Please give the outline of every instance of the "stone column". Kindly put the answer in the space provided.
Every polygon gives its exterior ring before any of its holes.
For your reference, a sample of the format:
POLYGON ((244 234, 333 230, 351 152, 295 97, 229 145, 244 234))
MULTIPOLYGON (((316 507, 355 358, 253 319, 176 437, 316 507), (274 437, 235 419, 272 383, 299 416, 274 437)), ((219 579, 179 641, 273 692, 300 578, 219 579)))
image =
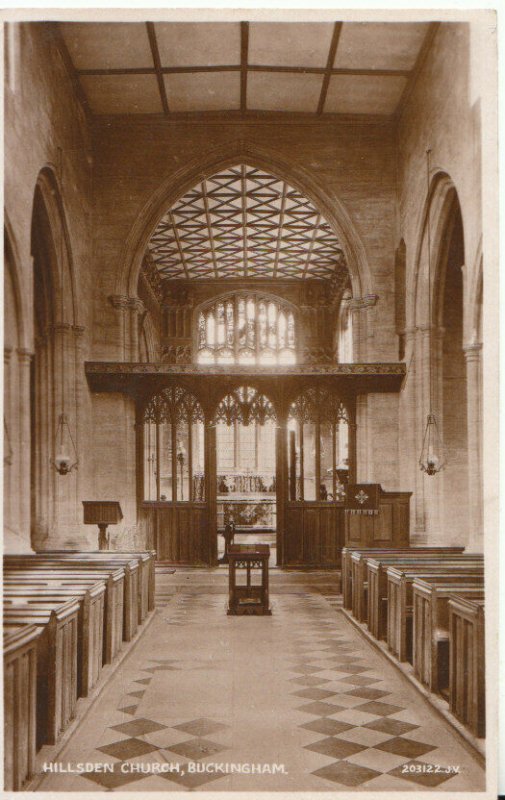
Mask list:
POLYGON ((354 361, 360 361, 365 362, 369 360, 370 356, 370 340, 373 336, 374 327, 373 322, 374 313, 372 310, 378 302, 378 295, 374 294, 370 294, 360 298, 351 298, 349 301, 349 308, 352 314, 354 361))
MULTIPOLYGON (((418 328, 416 353, 417 415, 417 429, 419 433, 418 453, 416 457, 418 463, 420 458, 430 402, 430 362, 433 370, 433 409, 436 415, 439 432, 443 437, 443 425, 441 404, 442 390, 440 375, 442 342, 444 329, 424 324, 418 328)), ((425 534, 427 544, 451 544, 443 536, 443 471, 429 477, 419 468, 416 486, 416 532, 425 534)))
POLYGON ((15 435, 15 429, 12 410, 12 398, 13 392, 11 362, 12 352, 12 347, 4 347, 4 430, 3 434, 4 454, 3 468, 4 472, 4 503, 3 507, 4 525, 15 530, 13 507, 16 503, 12 495, 13 489, 13 480, 12 480, 14 465, 15 435))
MULTIPOLYGON (((67 323, 56 323, 52 327, 54 395, 47 400, 53 404, 54 422, 54 439, 50 446, 51 461, 56 456, 60 443, 56 439, 62 414, 66 417, 67 425, 63 427, 63 447, 70 457, 72 466, 79 458, 77 430, 76 385, 75 340, 75 332, 72 325, 67 323)), ((79 510, 78 473, 79 465, 66 475, 59 475, 53 463, 48 465, 54 480, 54 504, 53 523, 49 531, 49 546, 68 547, 78 545, 80 522, 78 516, 79 510)))
POLYGON ((130 361, 139 362, 139 316, 144 312, 145 308, 143 302, 138 298, 130 298, 128 304, 130 311, 129 319, 130 333, 130 361))
POLYGON ((19 527, 21 534, 28 544, 31 548, 31 503, 30 499, 31 491, 30 483, 32 450, 31 443, 30 373, 33 356, 29 351, 20 347, 17 351, 18 368, 19 422, 17 433, 16 446, 19 450, 17 478, 19 487, 19 527))
POLYGON ((469 484, 468 488, 469 522, 470 529, 468 546, 471 550, 482 551, 483 545, 483 497, 482 474, 482 370, 481 360, 482 344, 478 343, 467 345, 464 349, 467 377, 467 406, 468 428, 468 472, 469 484))
POLYGON ((118 340, 119 349, 118 360, 128 361, 129 356, 129 352, 131 348, 131 343, 129 339, 130 317, 130 298, 124 295, 110 295, 109 302, 116 311, 119 335, 118 340))
POLYGON ((277 566, 283 565, 284 551, 284 538, 286 534, 285 527, 285 511, 288 500, 288 472, 287 449, 287 421, 285 417, 279 418, 276 428, 276 500, 277 534, 276 540, 277 548, 277 566))
POLYGON ((405 342, 405 358, 407 365, 407 374, 404 387, 399 397, 399 424, 398 453, 400 481, 399 489, 414 492, 410 505, 410 540, 413 545, 420 545, 425 543, 425 536, 424 525, 416 524, 423 512, 417 512, 417 489, 420 482, 420 469, 418 464, 422 438, 422 431, 419 427, 417 394, 416 389, 416 353, 418 330, 414 327, 404 330, 405 342))

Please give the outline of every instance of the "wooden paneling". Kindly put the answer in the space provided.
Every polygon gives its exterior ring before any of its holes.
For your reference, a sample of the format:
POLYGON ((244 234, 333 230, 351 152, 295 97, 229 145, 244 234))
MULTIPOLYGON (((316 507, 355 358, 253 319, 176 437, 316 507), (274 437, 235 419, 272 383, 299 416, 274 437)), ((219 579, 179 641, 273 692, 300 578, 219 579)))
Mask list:
POLYGON ((283 566, 301 566, 340 567, 341 551, 344 541, 344 527, 343 508, 326 503, 299 503, 288 504, 286 512, 286 525, 283 540, 283 566))
POLYGON ((206 504, 179 503, 164 507, 154 506, 150 508, 144 507, 145 516, 151 515, 155 534, 155 546, 158 560, 184 564, 211 564, 213 550, 210 538, 213 527, 209 522, 209 513, 206 504))
POLYGON ((404 547, 409 545, 409 512, 410 492, 385 492, 381 490, 379 501, 379 514, 356 514, 346 513, 345 520, 345 540, 346 546, 367 547, 404 547))

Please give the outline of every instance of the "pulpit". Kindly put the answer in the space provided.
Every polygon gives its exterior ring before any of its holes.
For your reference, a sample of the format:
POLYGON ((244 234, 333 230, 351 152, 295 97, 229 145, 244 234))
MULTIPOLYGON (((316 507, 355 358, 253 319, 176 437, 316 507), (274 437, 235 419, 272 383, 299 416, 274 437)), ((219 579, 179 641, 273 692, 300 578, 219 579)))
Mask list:
POLYGON ((107 532, 107 526, 110 524, 117 524, 122 520, 123 516, 119 502, 115 501, 82 501, 84 509, 84 524, 95 524, 99 526, 98 550, 108 550, 109 546, 109 538, 107 532))
POLYGON ((228 550, 229 570, 229 598, 228 615, 270 615, 269 600, 268 570, 270 551, 269 544, 237 544, 230 546, 228 550))
POLYGON ((345 546, 360 548, 384 548, 408 546, 410 525, 409 507, 411 492, 388 492, 383 490, 380 484, 361 484, 348 484, 346 488, 345 511, 345 546))

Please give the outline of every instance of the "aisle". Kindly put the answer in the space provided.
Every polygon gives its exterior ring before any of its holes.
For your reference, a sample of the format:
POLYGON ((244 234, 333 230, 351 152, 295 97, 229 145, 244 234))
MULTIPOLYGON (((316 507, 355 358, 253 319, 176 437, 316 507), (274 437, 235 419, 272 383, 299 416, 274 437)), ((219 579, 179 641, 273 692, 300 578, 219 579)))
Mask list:
POLYGON ((412 790, 483 791, 485 774, 475 760, 412 687, 381 654, 368 644, 341 614, 333 596, 324 596, 333 579, 329 573, 272 574, 272 618, 226 617, 225 570, 178 572, 174 575, 159 572, 157 616, 58 758, 58 764, 73 768, 80 762, 98 766, 87 775, 46 773, 38 791, 176 791, 180 790, 291 791, 405 791, 412 790), (445 772, 447 767, 459 767, 459 774, 445 772), (444 769, 431 772, 423 764, 444 769), (242 770, 229 775, 219 770, 242 770))

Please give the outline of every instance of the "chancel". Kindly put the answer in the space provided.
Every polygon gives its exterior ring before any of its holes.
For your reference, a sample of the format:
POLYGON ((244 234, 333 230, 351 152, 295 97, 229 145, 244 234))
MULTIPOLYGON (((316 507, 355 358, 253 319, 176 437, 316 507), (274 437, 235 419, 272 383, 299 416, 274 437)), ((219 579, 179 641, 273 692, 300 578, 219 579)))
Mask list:
POLYGON ((5 790, 40 791, 422 791, 485 792, 485 624, 483 478, 483 270, 495 275, 494 251, 484 238, 482 173, 494 23, 487 11, 439 23, 424 15, 387 20, 364 18, 239 18, 139 21, 112 14, 107 21, 18 21, 5 24, 4 425, 4 709, 5 790))

